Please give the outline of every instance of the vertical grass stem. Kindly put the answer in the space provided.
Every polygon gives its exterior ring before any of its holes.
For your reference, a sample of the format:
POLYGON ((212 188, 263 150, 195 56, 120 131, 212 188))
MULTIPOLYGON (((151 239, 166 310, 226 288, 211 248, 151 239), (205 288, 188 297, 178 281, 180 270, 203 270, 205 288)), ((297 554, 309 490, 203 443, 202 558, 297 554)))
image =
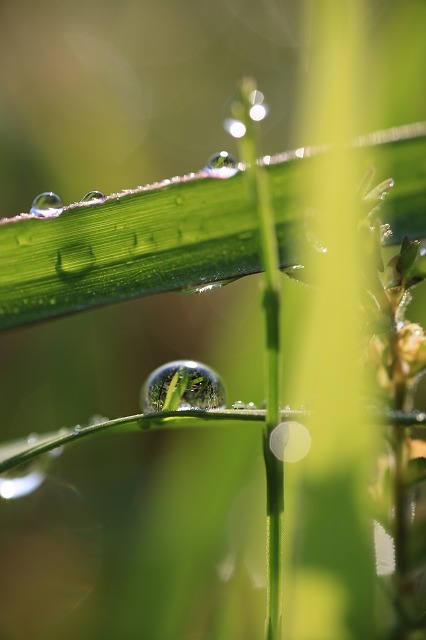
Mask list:
POLYGON ((261 256, 264 269, 263 307, 265 316, 266 338, 266 385, 267 407, 266 421, 263 433, 263 448, 266 472, 267 494, 267 572, 268 576, 266 626, 266 640, 281 640, 282 636, 283 557, 284 496, 284 476, 283 463, 274 456, 269 447, 270 434, 279 422, 280 356, 280 289, 278 249, 268 179, 264 170, 257 162, 257 150, 254 124, 249 115, 250 107, 250 95, 257 89, 251 78, 243 78, 239 87, 239 98, 237 102, 238 116, 245 126, 247 132, 240 140, 240 151, 241 159, 246 165, 246 182, 248 198, 258 214, 261 256))

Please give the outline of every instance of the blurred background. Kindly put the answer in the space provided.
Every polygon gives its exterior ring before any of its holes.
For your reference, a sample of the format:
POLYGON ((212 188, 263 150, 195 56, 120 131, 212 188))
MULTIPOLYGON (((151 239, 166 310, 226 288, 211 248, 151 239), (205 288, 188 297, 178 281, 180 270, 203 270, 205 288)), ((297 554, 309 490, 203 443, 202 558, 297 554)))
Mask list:
MULTIPOLYGON (((186 2, 131 0, 42 0, 35 2, 0 0, 0 218, 28 210, 36 194, 52 189, 68 204, 94 188, 106 194, 202 168, 210 154, 224 149, 236 154, 235 142, 222 128, 224 106, 241 72, 253 73, 271 108, 263 128, 261 153, 270 154, 320 141, 310 138, 309 113, 316 108, 314 92, 306 104, 304 86, 327 93, 326 51, 316 32, 316 4, 311 0, 190 0, 186 2)), ((25 638, 191 640, 222 638, 259 639, 263 634, 265 593, 264 542, 264 484, 259 429, 252 428, 109 435, 71 446, 53 462, 48 480, 30 496, 0 503, 1 540, 0 563, 4 594, 0 599, 0 636, 6 640, 25 638)), ((230 404, 237 400, 259 404, 263 401, 263 325, 259 301, 259 276, 253 276, 204 295, 167 294, 134 301, 0 334, 2 440, 89 422, 95 413, 114 418, 139 412, 138 396, 142 382, 154 368, 167 361, 188 357, 208 364, 224 376, 230 404)), ((372 0, 363 21, 352 26, 371 55, 369 68, 363 70, 364 93, 360 98, 359 133, 425 119, 424 10, 416 1, 372 0)), ((310 290, 283 277, 284 384, 291 378, 296 346, 294 336, 302 329, 310 290)), ((426 311, 419 288, 409 318, 425 322, 426 311)), ((419 407, 426 407, 420 392, 419 407)))

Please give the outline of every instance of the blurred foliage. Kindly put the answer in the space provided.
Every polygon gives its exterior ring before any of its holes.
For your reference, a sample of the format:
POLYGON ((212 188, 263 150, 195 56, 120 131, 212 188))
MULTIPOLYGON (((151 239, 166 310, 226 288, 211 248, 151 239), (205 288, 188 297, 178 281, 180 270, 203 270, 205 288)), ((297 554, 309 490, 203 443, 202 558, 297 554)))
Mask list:
MULTIPOLYGON (((107 193, 198 169, 212 153, 224 147, 235 153, 234 145, 222 128, 222 108, 242 70, 254 74, 272 109, 264 127, 263 153, 319 142, 309 116, 318 108, 318 96, 328 92, 327 49, 317 32, 318 3, 239 0, 173 2, 44 0, 36 3, 6 0, 0 4, 0 101, 1 217, 28 210, 36 193, 53 188, 67 202, 78 200, 92 188, 107 193)), ((33 582, 21 594, 0 610, 1 637, 7 640, 70 638, 187 640, 262 637, 265 593, 263 550, 264 486, 259 432, 210 431, 200 432, 129 434, 95 439, 68 449, 53 465, 54 483, 74 486, 81 498, 84 526, 72 528, 68 519, 48 519, 40 505, 45 485, 29 497, 0 504, 1 545, 33 582), (73 558, 99 557, 97 572, 72 576, 60 553, 51 543, 52 535, 62 528, 76 541, 73 558), (53 601, 56 582, 82 596, 53 601), (92 550, 86 538, 101 528, 103 537, 92 536, 92 550), (35 594, 46 600, 34 612, 35 594), (40 564, 27 562, 41 554, 45 561, 40 564)), ((163 295, 86 313, 0 335, 2 440, 85 422, 98 412, 111 417, 136 413, 140 384, 162 362, 187 357, 207 362, 225 377, 230 402, 238 399, 260 403, 263 398, 263 338, 257 275, 202 296, 163 295)), ((425 119, 425 5, 415 0, 373 0, 361 21, 349 21, 366 54, 358 74, 364 89, 357 94, 355 134, 425 119)), ((297 352, 307 321, 313 290, 283 279, 284 388, 290 388, 297 352)), ((304 600, 296 603, 298 619, 310 620, 303 604, 307 601, 326 629, 334 614, 315 600, 324 583, 315 571, 303 570, 304 600)), ((303 464, 287 473, 291 533, 298 539, 303 498, 303 464)), ((425 324, 424 284, 419 286, 408 314, 411 320, 425 324)), ((310 402, 305 389, 293 389, 283 403, 310 402)), ((337 608, 344 594, 334 582, 329 583, 337 608)), ((425 409, 424 387, 419 389, 417 407, 425 409)), ((13 580, 2 562, 2 581, 13 580)), ((340 507, 338 503, 328 506, 330 515, 340 507)), ((64 488, 63 505, 71 498, 64 488)))

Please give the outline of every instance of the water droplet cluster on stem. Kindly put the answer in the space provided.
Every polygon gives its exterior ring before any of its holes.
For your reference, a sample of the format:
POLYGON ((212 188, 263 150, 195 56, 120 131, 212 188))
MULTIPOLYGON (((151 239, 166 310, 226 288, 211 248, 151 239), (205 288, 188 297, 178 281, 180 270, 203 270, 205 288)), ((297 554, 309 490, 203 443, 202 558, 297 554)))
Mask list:
POLYGON ((219 375, 204 364, 189 360, 182 360, 168 363, 156 369, 148 378, 142 388, 140 396, 140 402, 142 410, 147 413, 194 409, 208 410, 213 409, 223 409, 226 405, 226 395, 224 385, 219 375))
MULTIPOLYGON (((226 131, 235 138, 241 138, 246 134, 248 125, 245 121, 244 114, 245 109, 240 95, 236 93, 228 102, 225 109, 225 117, 223 125, 226 131)), ((248 116, 252 121, 257 122, 261 121, 269 114, 269 107, 264 101, 264 93, 254 88, 249 94, 248 100, 249 104, 248 116)))

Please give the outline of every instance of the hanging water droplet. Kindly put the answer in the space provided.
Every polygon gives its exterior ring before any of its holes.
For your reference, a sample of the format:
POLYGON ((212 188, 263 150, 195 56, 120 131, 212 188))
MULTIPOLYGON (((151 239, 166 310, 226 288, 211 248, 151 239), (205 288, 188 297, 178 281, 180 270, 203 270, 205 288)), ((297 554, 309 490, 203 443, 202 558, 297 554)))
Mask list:
POLYGON ((206 293, 215 290, 219 289, 240 279, 239 276, 235 278, 230 278, 226 280, 217 281, 206 284, 202 284, 193 286, 191 285, 181 289, 181 293, 187 294, 206 293))
POLYGON ((245 403, 242 401, 236 401, 231 405, 231 409, 236 410, 244 410, 247 408, 245 403))
POLYGON ((254 90, 249 96, 249 101, 252 106, 251 106, 249 110, 249 114, 250 118, 254 121, 260 121, 264 119, 268 115, 269 109, 268 105, 264 104, 264 94, 258 90, 254 90))
POLYGON ((232 136, 237 139, 241 138, 245 135, 246 131, 246 127, 243 122, 233 118, 225 118, 223 125, 225 130, 232 136))
POLYGON ((272 430, 269 443, 272 453, 280 460, 287 462, 296 462, 305 457, 309 451, 311 444, 311 437, 307 428, 303 425, 297 422, 292 421, 288 421, 279 424, 272 430))
MULTIPOLYGON (((225 117, 223 125, 226 131, 235 138, 242 138, 246 133, 247 107, 248 109, 248 117, 252 120, 257 122, 262 120, 269 114, 269 107, 264 101, 264 95, 260 90, 253 89, 248 95, 248 101, 249 105, 246 104, 239 92, 230 98, 225 106, 225 117)), ((248 80, 252 87, 256 85, 250 80, 248 80)), ((249 88, 246 82, 246 90, 249 88)))
POLYGON ((188 294, 204 293, 221 288, 228 282, 217 281, 204 285, 186 287, 180 291, 183 293, 188 294))
MULTIPOLYGON (((10 471, 5 472, 0 475, 0 497, 4 499, 16 499, 28 495, 40 487, 46 478, 48 468, 50 465, 53 456, 50 451, 49 454, 41 455, 15 467, 10 471)), ((30 434, 27 440, 28 444, 36 444, 37 439, 36 434, 30 434)))
POLYGON ((78 243, 72 244, 58 250, 56 264, 56 270, 59 275, 65 278, 78 276, 82 276, 92 269, 96 261, 96 258, 90 245, 79 241, 78 243))
POLYGON ((86 202, 103 199, 105 196, 102 192, 95 190, 94 190, 85 194, 81 200, 81 202, 86 202))
POLYGON ((168 363, 156 369, 148 378, 142 388, 140 396, 140 402, 142 410, 149 413, 155 412, 194 409, 204 409, 202 410, 225 408, 226 404, 225 388, 221 379, 212 369, 198 362, 182 360, 168 363))
POLYGON ((62 213, 64 205, 60 197, 53 192, 43 192, 36 197, 33 202, 30 211, 30 213, 38 217, 57 217, 62 213))
POLYGON ((204 170, 213 178, 229 178, 235 175, 238 171, 238 165, 234 158, 226 151, 222 151, 214 154, 210 157, 204 170))

